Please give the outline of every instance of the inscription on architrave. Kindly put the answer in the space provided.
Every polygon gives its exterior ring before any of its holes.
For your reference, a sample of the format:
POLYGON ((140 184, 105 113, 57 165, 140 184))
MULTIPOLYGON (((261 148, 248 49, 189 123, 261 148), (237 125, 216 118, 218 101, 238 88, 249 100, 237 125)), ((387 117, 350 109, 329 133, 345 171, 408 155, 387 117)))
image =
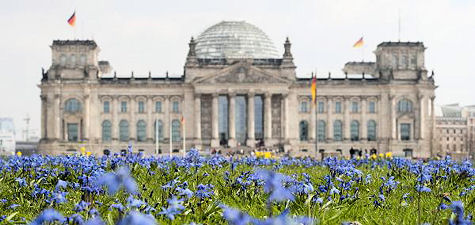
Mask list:
POLYGON ((212 107, 212 96, 210 95, 202 95, 201 98, 201 133, 203 141, 207 141, 211 140, 212 136, 212 107))
POLYGON ((271 104, 272 110, 271 108, 272 120, 272 138, 280 138, 281 136, 281 96, 279 95, 274 95, 271 100, 271 104))

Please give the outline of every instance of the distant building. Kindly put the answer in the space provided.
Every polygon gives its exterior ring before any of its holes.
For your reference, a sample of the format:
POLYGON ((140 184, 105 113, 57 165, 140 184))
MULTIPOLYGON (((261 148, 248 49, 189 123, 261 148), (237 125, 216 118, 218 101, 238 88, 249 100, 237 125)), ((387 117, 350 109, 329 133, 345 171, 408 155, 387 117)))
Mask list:
POLYGON ((475 106, 467 106, 463 107, 458 104, 451 104, 447 105, 444 105, 437 108, 436 113, 435 139, 434 141, 435 153, 440 156, 450 155, 458 159, 468 158, 471 154, 472 158, 475 153, 475 106))
POLYGON ((13 120, 12 118, 0 118, 0 155, 10 155, 15 153, 15 129, 14 125, 13 120))
POLYGON ((183 116, 186 126, 186 149, 196 145, 199 149, 250 148, 261 146, 284 151, 292 156, 316 156, 328 153, 350 154, 350 149, 375 150, 379 153, 391 152, 399 156, 428 158, 432 155, 431 142, 433 134, 435 86, 433 76, 429 76, 425 66, 425 47, 422 42, 382 42, 375 50, 376 62, 349 62, 344 67, 345 74, 359 74, 355 76, 318 78, 316 104, 311 103, 310 78, 297 77, 289 39, 285 40, 281 54, 263 31, 253 25, 243 21, 224 21, 208 28, 195 39, 191 39, 183 73, 180 77, 155 77, 151 75, 139 77, 133 74, 129 77, 105 76, 110 69, 110 63, 98 60, 99 46, 93 40, 57 40, 52 42, 52 64, 43 74, 41 85, 41 138, 39 148, 40 152, 56 154, 79 151, 82 146, 96 154, 120 152, 131 142, 137 150, 154 154, 157 135, 162 154, 180 150, 185 132, 180 121, 183 116))

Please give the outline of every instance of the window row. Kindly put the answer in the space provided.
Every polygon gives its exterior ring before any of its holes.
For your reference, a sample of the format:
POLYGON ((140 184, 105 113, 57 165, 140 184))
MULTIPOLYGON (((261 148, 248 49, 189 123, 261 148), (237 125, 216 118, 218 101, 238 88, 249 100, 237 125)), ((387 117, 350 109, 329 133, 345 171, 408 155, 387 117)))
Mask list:
MULTIPOLYGON (((301 101, 299 111, 303 113, 307 113, 310 112, 311 103, 307 101, 301 101)), ((370 113, 376 113, 376 102, 374 101, 369 101, 367 107, 367 112, 370 113)), ((325 102, 321 101, 318 101, 316 106, 317 108, 317 113, 323 113, 327 111, 325 108, 325 102)), ((356 113, 361 112, 359 102, 351 102, 351 113, 356 113)), ((338 101, 337 101, 335 102, 334 103, 334 107, 333 112, 339 114, 337 113, 342 113, 342 102, 338 101)))
MULTIPOLYGON (((341 120, 335 120, 333 123, 333 140, 338 141, 343 141, 343 124, 341 120)), ((369 120, 367 123, 367 141, 376 141, 377 135, 377 123, 373 120, 369 120)), ((350 127, 350 135, 351 141, 360 141, 360 124, 357 120, 352 120, 350 127)), ((326 140, 327 134, 326 130, 327 126, 326 122, 320 119, 317 123, 317 140, 322 141, 326 140)), ((309 127, 307 121, 304 120, 299 123, 300 139, 302 141, 307 141, 309 138, 309 127)))
MULTIPOLYGON (((141 101, 137 102, 137 109, 138 113, 145 113, 146 111, 145 103, 144 101, 141 101)), ((121 101, 119 111, 122 113, 126 113, 128 110, 128 102, 126 101, 121 101)), ((180 105, 179 101, 173 101, 172 104, 172 113, 176 113, 180 112, 180 105)), ((110 101, 104 101, 103 104, 103 112, 106 113, 110 113, 111 109, 111 105, 110 101)), ((162 113, 162 102, 160 101, 156 101, 158 102, 155 102, 154 112, 158 113, 162 113)))
MULTIPOLYGON (((129 122, 126 120, 121 120, 119 123, 119 140, 124 142, 129 141, 130 137, 130 133, 129 122)), ((136 140, 140 142, 146 141, 147 135, 147 125, 145 121, 139 120, 136 125, 135 130, 136 128, 136 140)), ((107 142, 112 141, 112 123, 108 120, 104 120, 102 124, 102 141, 107 142)), ((172 127, 172 141, 176 142, 181 140, 181 122, 177 119, 173 120, 171 125, 172 127)), ((163 140, 163 122, 160 120, 156 120, 154 124, 154 135, 153 139, 163 140)))

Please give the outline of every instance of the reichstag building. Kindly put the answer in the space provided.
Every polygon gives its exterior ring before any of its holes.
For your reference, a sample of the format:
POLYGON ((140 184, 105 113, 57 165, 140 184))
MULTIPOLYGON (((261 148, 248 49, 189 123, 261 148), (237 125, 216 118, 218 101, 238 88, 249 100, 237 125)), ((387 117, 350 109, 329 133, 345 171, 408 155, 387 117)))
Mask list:
POLYGON ((55 40, 52 44, 52 63, 49 69, 43 72, 41 83, 41 138, 39 149, 41 153, 58 154, 76 152, 83 147, 95 154, 118 153, 132 143, 134 150, 150 154, 160 153, 179 152, 185 142, 187 149, 195 147, 203 151, 207 149, 253 149, 260 146, 281 151, 293 156, 320 156, 326 154, 349 154, 350 149, 371 150, 381 153, 391 152, 395 155, 410 157, 428 157, 432 155, 432 144, 434 125, 434 83, 433 74, 429 76, 424 64, 424 45, 420 42, 381 42, 375 50, 376 62, 348 62, 343 67, 344 77, 317 78, 317 99, 314 107, 311 98, 311 79, 297 76, 289 39, 285 40, 281 54, 265 33, 255 26, 243 21, 224 21, 208 28, 195 39, 191 39, 182 77, 152 76, 135 77, 133 73, 126 78, 110 72, 109 62, 98 60, 99 46, 92 40, 55 40))

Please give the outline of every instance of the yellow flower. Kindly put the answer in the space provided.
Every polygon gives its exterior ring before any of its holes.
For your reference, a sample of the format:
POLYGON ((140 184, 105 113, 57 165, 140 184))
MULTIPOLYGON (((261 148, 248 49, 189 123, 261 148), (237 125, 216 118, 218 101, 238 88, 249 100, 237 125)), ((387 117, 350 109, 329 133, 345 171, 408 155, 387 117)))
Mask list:
POLYGON ((85 147, 81 147, 80 149, 81 155, 85 155, 86 154, 86 150, 85 147))
POLYGON ((385 154, 386 158, 392 158, 392 152, 388 152, 385 154))
POLYGON ((19 157, 23 156, 22 155, 22 152, 20 151, 19 151, 15 154, 19 157))
POLYGON ((358 156, 355 158, 358 160, 361 158, 358 156))
POLYGON ((375 154, 373 154, 369 157, 374 160, 377 159, 377 155, 375 154))
POLYGON ((271 152, 264 152, 264 158, 266 158, 267 159, 272 157, 271 152))
POLYGON ((87 151, 86 154, 88 156, 90 156, 92 153, 89 151, 87 151))
POLYGON ((384 154, 380 153, 379 156, 380 158, 384 157, 384 154))

